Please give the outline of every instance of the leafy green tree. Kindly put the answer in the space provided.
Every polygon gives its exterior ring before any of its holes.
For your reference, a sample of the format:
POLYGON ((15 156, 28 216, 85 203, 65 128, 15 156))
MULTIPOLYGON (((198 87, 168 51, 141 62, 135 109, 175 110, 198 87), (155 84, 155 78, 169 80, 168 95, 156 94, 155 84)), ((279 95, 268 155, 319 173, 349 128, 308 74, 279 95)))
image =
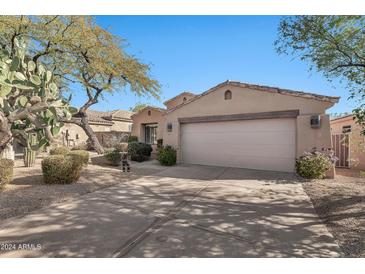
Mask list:
POLYGON ((137 112, 143 109, 148 106, 148 104, 137 102, 139 103, 136 103, 134 107, 130 107, 129 110, 133 112, 137 112))
POLYGON ((349 99, 355 99, 359 105, 353 110, 357 121, 364 129, 362 133, 365 134, 365 105, 364 101, 365 97, 365 16, 295 16, 291 17, 283 17, 280 23, 279 30, 279 36, 275 43, 278 54, 289 54, 299 58, 304 61, 309 61, 311 68, 314 68, 323 73, 328 80, 339 79, 346 82, 350 92, 349 99))
POLYGON ((14 37, 14 44, 12 56, 6 49, 0 50, 0 149, 0 153, 4 151, 11 140, 15 138, 25 146, 33 150, 36 150, 52 141, 59 132, 63 124, 60 119, 71 119, 72 113, 78 110, 69 107, 67 102, 61 97, 57 86, 54 81, 53 73, 39 62, 37 64, 31 60, 27 60, 26 55, 26 44, 14 37), (35 144, 34 136, 38 137, 35 144), (28 139, 31 134, 32 140, 28 139))
POLYGON ((13 54, 14 38, 21 37, 28 40, 30 47, 26 55, 35 62, 42 61, 54 72, 55 78, 62 92, 69 92, 74 93, 80 91, 71 89, 76 86, 81 86, 87 98, 76 114, 68 122, 74 123, 83 128, 97 152, 103 153, 103 149, 89 124, 87 112, 90 106, 97 104, 104 94, 122 91, 127 87, 134 93, 138 95, 149 95, 159 98, 159 83, 149 76, 150 67, 123 51, 124 41, 96 24, 94 18, 90 16, 0 16, 0 46, 7 49, 13 54))

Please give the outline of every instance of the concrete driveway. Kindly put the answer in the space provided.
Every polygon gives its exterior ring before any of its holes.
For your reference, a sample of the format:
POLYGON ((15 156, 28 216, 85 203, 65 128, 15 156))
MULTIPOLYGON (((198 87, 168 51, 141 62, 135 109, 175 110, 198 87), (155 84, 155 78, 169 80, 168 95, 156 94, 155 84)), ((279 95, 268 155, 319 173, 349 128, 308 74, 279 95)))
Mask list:
POLYGON ((189 165, 181 165, 169 168, 159 167, 152 162, 135 166, 134 171, 144 175, 140 178, 97 191, 65 203, 41 209, 23 217, 11 218, 0 224, 0 240, 1 246, 0 257, 336 257, 341 256, 341 251, 332 236, 321 222, 304 190, 293 174, 242 169, 189 165))

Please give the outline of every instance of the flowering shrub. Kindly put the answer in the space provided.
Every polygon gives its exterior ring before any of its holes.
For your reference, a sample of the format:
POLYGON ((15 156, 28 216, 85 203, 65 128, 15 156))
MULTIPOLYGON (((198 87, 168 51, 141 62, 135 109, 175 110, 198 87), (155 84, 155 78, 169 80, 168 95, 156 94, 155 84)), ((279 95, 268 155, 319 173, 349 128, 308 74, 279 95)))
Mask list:
POLYGON ((321 179, 325 177, 325 173, 335 164, 338 159, 334 154, 334 151, 330 148, 323 148, 319 150, 317 148, 313 148, 311 151, 307 151, 303 153, 303 155, 299 157, 296 161, 296 170, 297 174, 304 178, 311 179, 321 179))

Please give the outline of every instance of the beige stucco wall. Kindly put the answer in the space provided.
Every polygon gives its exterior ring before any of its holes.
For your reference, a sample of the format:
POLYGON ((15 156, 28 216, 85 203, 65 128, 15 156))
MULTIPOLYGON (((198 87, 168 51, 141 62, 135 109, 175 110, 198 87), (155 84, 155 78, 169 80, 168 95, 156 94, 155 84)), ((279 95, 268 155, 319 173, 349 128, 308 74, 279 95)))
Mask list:
POLYGON ((122 121, 113 120, 113 124, 114 123, 111 127, 112 132, 113 131, 117 131, 128 132, 130 131, 130 125, 132 125, 132 122, 122 121))
POLYGON ((109 125, 96 125, 92 124, 90 125, 93 130, 93 131, 98 132, 111 131, 111 126, 109 125))
POLYGON ((172 132, 164 131, 163 137, 164 143, 175 147, 178 152, 178 161, 180 161, 180 126, 178 122, 178 118, 187 117, 216 115, 225 115, 247 113, 266 112, 298 109, 300 114, 297 119, 297 156, 299 156, 306 150, 315 146, 320 147, 324 146, 331 147, 331 141, 329 121, 328 116, 324 114, 326 109, 333 105, 332 103, 311 99, 280 94, 254 90, 248 88, 244 88, 229 86, 224 86, 204 96, 197 100, 187 104, 183 107, 179 108, 172 112, 166 114, 166 119, 165 123, 172 123, 173 127, 172 132), (312 114, 321 114, 322 122, 320 129, 311 129, 309 119, 312 114), (228 88, 232 93, 232 100, 224 100, 224 93, 228 88))
POLYGON ((186 98, 186 102, 187 101, 195 96, 191 94, 180 94, 182 95, 178 96, 173 100, 166 102, 165 103, 165 104, 168 110, 176 106, 184 103, 184 97, 186 98))
POLYGON ((313 147, 321 148, 323 147, 330 148, 332 147, 331 140, 330 121, 329 116, 325 114, 320 115, 321 124, 320 128, 311 128, 310 123, 310 119, 311 115, 301 115, 297 117, 297 156, 302 155, 304 151, 310 151, 313 147))
MULTIPOLYGON (((62 136, 65 136, 66 132, 67 129, 69 134, 69 139, 72 139, 76 141, 76 135, 78 135, 78 137, 77 142, 79 143, 86 142, 86 141, 88 138, 83 129, 77 125, 73 124, 65 124, 62 128, 60 133, 58 137, 62 140, 62 136)), ((64 145, 66 145, 65 143, 64 145)))
POLYGON ((163 115, 162 116, 162 112, 155 109, 154 109, 147 108, 142 111, 132 116, 133 123, 131 136, 137 136, 139 141, 144 142, 145 140, 144 131, 144 127, 142 127, 146 124, 152 124, 156 123, 158 124, 157 133, 157 139, 162 139, 163 137, 163 133, 165 126, 165 119, 163 115), (149 117, 148 113, 148 109, 149 110, 151 111, 151 115, 149 117))
POLYGON ((365 170, 365 139, 361 132, 362 128, 353 120, 353 116, 349 116, 343 118, 331 121, 331 132, 334 134, 342 133, 342 127, 344 126, 351 125, 350 142, 350 168, 352 169, 365 170))
MULTIPOLYGON (((74 140, 76 145, 81 143, 85 143, 86 142, 88 138, 86 134, 82 128, 75 124, 70 124, 66 123, 62 128, 59 134, 58 138, 62 141, 62 136, 65 136, 66 132, 66 130, 68 130, 69 136, 69 141, 70 139, 74 140), (78 139, 75 138, 78 137, 78 139)), ((90 124, 91 128, 96 132, 103 131, 111 131, 111 126, 107 125, 96 125, 90 124)))

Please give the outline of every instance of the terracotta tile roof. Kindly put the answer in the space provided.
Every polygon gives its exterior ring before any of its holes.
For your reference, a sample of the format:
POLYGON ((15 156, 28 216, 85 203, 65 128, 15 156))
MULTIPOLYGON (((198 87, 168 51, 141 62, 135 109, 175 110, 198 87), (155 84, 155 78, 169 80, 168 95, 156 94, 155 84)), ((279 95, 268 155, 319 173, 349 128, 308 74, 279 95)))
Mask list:
POLYGON ((355 118, 351 116, 355 116, 352 114, 348 114, 343 116, 333 118, 330 120, 331 122, 336 121, 343 119, 345 119, 346 117, 346 119, 351 117, 353 118, 355 118))
POLYGON ((134 113, 129 111, 123 110, 117 110, 105 112, 106 111, 87 110, 87 113, 89 117, 89 121, 91 122, 104 124, 108 124, 112 125, 113 124, 113 120, 116 120, 131 121, 131 117, 134 113))
POLYGON ((184 104, 182 104, 168 110, 166 113, 169 113, 190 103, 222 87, 227 86, 231 86, 244 88, 248 88, 265 92, 275 93, 280 94, 317 100, 329 102, 333 103, 337 103, 340 97, 320 95, 314 93, 310 93, 301 91, 297 91, 286 89, 275 87, 266 86, 246 83, 235 81, 231 81, 227 80, 227 81, 221 83, 200 94, 189 100, 184 104))
POLYGON ((111 111, 110 113, 112 117, 113 118, 117 118, 130 119, 130 118, 134 113, 134 112, 123 110, 113 110, 115 111, 111 111))

